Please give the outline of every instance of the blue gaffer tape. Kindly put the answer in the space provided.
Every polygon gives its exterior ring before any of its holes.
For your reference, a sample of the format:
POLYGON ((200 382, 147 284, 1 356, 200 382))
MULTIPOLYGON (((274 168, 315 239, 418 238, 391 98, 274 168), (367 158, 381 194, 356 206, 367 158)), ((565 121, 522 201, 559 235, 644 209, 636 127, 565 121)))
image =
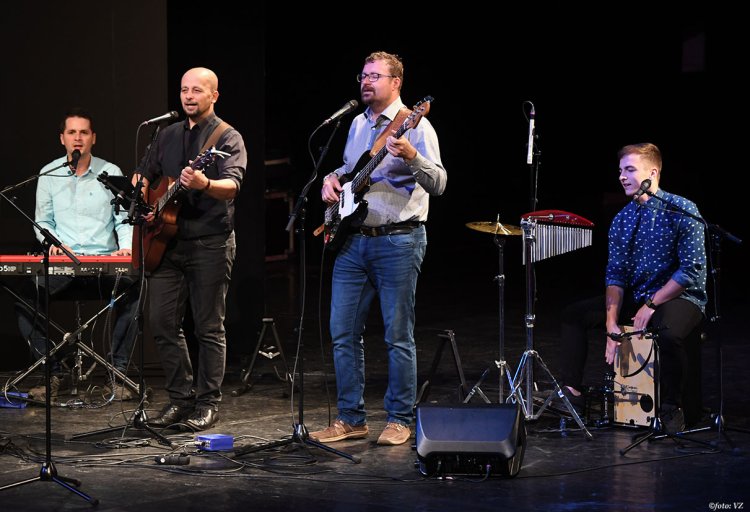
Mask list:
POLYGON ((0 392, 0 407, 9 408, 25 408, 27 405, 26 399, 29 397, 28 393, 22 392, 13 392, 9 391, 5 393, 0 392), (14 399, 19 398, 19 401, 14 399))
POLYGON ((196 437, 196 445, 201 449, 207 451, 212 451, 233 450, 233 436, 220 434, 207 434, 205 435, 200 435, 196 437))

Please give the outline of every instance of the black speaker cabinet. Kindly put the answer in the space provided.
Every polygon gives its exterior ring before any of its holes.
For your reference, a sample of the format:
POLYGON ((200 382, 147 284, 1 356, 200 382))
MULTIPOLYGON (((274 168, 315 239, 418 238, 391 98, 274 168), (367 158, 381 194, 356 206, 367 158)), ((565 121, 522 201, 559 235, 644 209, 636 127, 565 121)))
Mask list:
POLYGON ((515 476, 520 470, 525 449, 526 433, 524 418, 518 405, 494 404, 462 404, 447 406, 426 404, 416 407, 416 447, 419 471, 426 476, 453 474, 480 476, 515 476))

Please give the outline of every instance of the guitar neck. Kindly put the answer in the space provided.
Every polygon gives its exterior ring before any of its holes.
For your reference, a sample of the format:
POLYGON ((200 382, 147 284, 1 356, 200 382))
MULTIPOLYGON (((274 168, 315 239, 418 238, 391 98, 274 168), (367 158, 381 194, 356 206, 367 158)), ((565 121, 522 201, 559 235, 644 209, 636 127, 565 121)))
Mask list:
MULTIPOLYGON (((352 191, 360 191, 366 184, 371 174, 387 155, 387 149, 384 145, 378 152, 358 174, 354 178, 352 184, 352 191)), ((408 129, 403 123, 393 136, 396 138, 400 138, 408 129)))
MULTIPOLYGON (((383 160, 387 155, 387 148, 384 144, 380 149, 361 170, 359 170, 352 180, 350 188, 351 192, 357 194, 364 190, 368 184, 370 176, 375 169, 383 160)), ((406 119, 393 134, 394 138, 400 138, 408 129, 413 128, 418 124, 420 119, 429 112, 430 103, 434 100, 431 96, 426 96, 423 100, 416 104, 411 112, 406 119)), ((326 223, 333 220, 340 210, 341 197, 339 201, 329 206, 326 210, 326 223)))
POLYGON ((176 195, 184 189, 178 181, 174 183, 175 184, 167 189, 167 190, 159 200, 157 205, 158 211, 163 210, 168 203, 173 200, 176 195))

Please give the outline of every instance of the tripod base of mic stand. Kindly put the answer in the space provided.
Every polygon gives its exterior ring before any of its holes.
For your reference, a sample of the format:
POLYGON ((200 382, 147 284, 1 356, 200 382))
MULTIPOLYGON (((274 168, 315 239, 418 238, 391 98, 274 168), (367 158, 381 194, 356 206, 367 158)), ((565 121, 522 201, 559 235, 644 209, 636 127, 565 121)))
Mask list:
MULTIPOLYGON (((741 455, 742 451, 732 440, 728 435, 726 431, 728 430, 721 415, 716 415, 711 425, 703 427, 687 429, 670 435, 665 433, 655 433, 650 439, 657 440, 667 437, 671 437, 701 444, 717 449, 722 439, 726 441, 730 447, 732 455, 741 455), (687 436, 702 432, 709 432, 714 431, 718 432, 718 438, 712 441, 701 441, 686 437, 687 436)), ((738 431, 747 433, 747 431, 742 429, 735 429, 738 431)))
POLYGON ((57 471, 53 463, 49 462, 45 462, 40 469, 39 476, 0 487, 0 491, 17 487, 38 481, 52 481, 58 484, 81 497, 93 506, 97 506, 99 501, 76 488, 82 484, 79 480, 58 475, 57 471))
POLYGON ((142 407, 135 411, 131 421, 123 426, 111 427, 73 435, 66 437, 66 440, 74 440, 92 436, 116 432, 120 431, 124 432, 131 428, 146 431, 160 444, 173 449, 178 447, 163 435, 147 424, 148 419, 145 411, 142 407))
POLYGON ((684 431, 673 433, 666 432, 661 421, 657 416, 652 419, 647 433, 640 436, 635 441, 625 448, 620 450, 619 452, 621 456, 625 454, 632 449, 646 441, 657 440, 668 438, 673 440, 678 443, 682 441, 688 441, 705 446, 712 447, 712 443, 702 441, 685 437, 683 436, 689 431, 684 431))
POLYGON ((298 444, 312 446, 349 460, 356 464, 361 463, 361 458, 335 449, 323 443, 311 439, 305 426, 297 423, 294 427, 294 432, 290 438, 238 449, 234 451, 234 456, 237 457, 252 453, 294 444, 298 444))

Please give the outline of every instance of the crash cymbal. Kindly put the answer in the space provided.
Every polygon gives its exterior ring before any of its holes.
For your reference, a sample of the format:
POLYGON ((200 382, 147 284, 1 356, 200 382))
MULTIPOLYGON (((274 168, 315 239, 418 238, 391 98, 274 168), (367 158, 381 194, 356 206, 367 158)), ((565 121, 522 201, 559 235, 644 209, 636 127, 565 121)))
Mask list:
POLYGON ((487 233, 506 236, 522 235, 522 230, 520 227, 509 225, 505 225, 496 220, 496 222, 490 221, 484 221, 482 222, 474 222, 466 223, 467 227, 474 230, 487 233))

